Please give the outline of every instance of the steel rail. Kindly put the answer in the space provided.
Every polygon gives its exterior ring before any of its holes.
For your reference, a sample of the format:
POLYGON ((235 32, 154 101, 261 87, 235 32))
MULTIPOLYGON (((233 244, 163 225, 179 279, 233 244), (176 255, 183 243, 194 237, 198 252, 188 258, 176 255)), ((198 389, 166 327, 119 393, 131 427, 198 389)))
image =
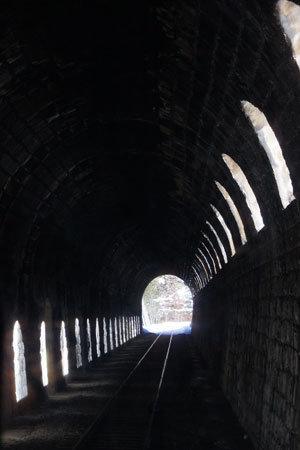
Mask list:
POLYGON ((84 441, 88 438, 90 434, 93 430, 101 421, 109 408, 117 398, 120 392, 124 387, 132 376, 136 371, 143 361, 147 355, 162 335, 160 333, 157 337, 147 350, 127 376, 103 407, 101 411, 94 420, 74 446, 73 445, 72 450, 79 450, 84 443, 84 441))
POLYGON ((171 333, 170 339, 163 366, 157 391, 155 399, 152 410, 151 416, 149 422, 145 440, 144 444, 144 448, 145 450, 150 448, 151 444, 151 436, 154 419, 154 417, 157 411, 158 402, 159 402, 160 393, 165 373, 167 363, 169 356, 172 341, 173 337, 173 333, 171 333))

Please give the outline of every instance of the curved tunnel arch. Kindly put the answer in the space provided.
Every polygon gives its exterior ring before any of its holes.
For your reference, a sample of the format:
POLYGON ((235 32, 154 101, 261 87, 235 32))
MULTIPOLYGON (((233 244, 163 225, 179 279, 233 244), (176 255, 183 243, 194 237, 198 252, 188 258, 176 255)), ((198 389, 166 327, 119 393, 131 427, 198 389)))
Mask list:
MULTIPOLYGON (((238 335, 245 348, 252 348, 247 338, 265 320, 266 348, 275 337, 274 324, 268 315, 281 308, 280 298, 286 300, 287 323, 294 323, 288 311, 296 311, 294 285, 298 288, 296 250, 293 246, 298 214, 300 129, 293 123, 299 115, 300 73, 279 24, 275 2, 194 2, 170 5, 159 1, 157 9, 137 0, 126 6, 119 0, 98 3, 93 12, 76 4, 69 15, 66 0, 50 6, 34 0, 30 11, 24 4, 15 9, 15 2, 3 7, 3 39, 0 44, 3 63, 0 68, 1 157, 0 162, 1 209, 0 250, 4 334, 11 337, 11 324, 19 317, 24 316, 24 341, 30 350, 43 319, 50 334, 57 332, 57 324, 65 323, 67 341, 72 345, 75 319, 80 323, 83 364, 89 364, 85 355, 87 317, 93 334, 97 324, 101 335, 105 324, 108 342, 113 327, 114 340, 106 343, 107 349, 120 343, 116 335, 128 338, 128 327, 141 312, 142 291, 153 277, 169 272, 183 279, 189 286, 195 298, 195 328, 205 319, 200 346, 215 355, 223 354, 220 376, 230 399, 235 402, 233 366, 239 374, 246 373, 247 363, 255 365, 249 352, 247 362, 242 351, 237 364, 238 342, 230 337, 238 335), (282 148, 291 176, 296 200, 282 210, 272 171, 240 106, 243 98, 260 108, 265 114, 282 148), (243 194, 222 159, 222 154, 228 155, 241 167, 257 199, 266 225, 257 233, 243 194), (216 211, 222 216, 228 230, 219 222, 216 211)), ((246 392, 242 375, 238 380, 241 395, 246 392)), ((266 393, 258 388, 259 394, 252 401, 258 403, 266 393)), ((281 344, 293 352, 285 334, 281 344)), ((28 358, 28 373, 33 374, 34 362, 28 358)), ((252 417, 260 417, 261 412, 252 407, 252 417)), ((270 363, 274 372, 278 369, 275 357, 270 363)), ((101 349, 93 344, 93 359, 101 349)), ((57 380, 49 377, 49 383, 52 388, 57 380)), ((60 373, 60 361, 54 368, 60 373)), ((265 448, 274 448, 272 441, 265 448)), ((245 424, 250 420, 242 415, 245 424)), ((4 344, 4 351, 12 345, 4 344)))

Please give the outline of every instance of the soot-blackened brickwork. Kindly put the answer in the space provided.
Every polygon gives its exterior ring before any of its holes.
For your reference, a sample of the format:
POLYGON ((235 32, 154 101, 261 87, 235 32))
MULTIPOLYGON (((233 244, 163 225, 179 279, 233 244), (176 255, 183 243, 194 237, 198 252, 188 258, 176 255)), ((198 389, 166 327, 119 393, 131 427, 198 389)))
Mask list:
POLYGON ((262 231, 247 249, 229 262, 228 266, 203 290, 195 301, 194 328, 195 341, 210 367, 215 373, 241 421, 250 434, 257 449, 268 450, 298 450, 300 439, 300 393, 299 373, 300 351, 300 284, 299 271, 300 267, 299 246, 300 221, 298 211, 298 203, 294 202, 281 216, 281 232, 270 229, 262 231))

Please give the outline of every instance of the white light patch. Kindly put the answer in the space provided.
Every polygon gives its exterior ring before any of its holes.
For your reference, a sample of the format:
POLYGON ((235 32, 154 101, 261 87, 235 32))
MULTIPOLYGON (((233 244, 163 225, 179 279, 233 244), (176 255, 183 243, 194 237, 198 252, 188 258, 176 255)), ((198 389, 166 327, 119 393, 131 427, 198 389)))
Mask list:
POLYGON ((134 335, 134 321, 132 316, 131 318, 131 336, 133 339, 134 335))
POLYGON ((43 320, 41 324, 40 346, 41 363, 42 375, 42 380, 43 386, 47 386, 48 384, 48 373, 47 362, 46 341, 46 332, 45 323, 43 320))
POLYGON ((127 342, 126 335, 126 325, 125 318, 123 315, 122 319, 123 329, 123 343, 126 343, 127 342))
POLYGON ((126 340, 128 341, 130 339, 129 330, 129 321, 127 316, 126 319, 126 340))
POLYGON ((120 345, 123 345, 123 340, 122 325, 122 319, 120 316, 118 320, 119 324, 119 335, 120 345))
POLYGON ((228 204, 231 211, 233 215, 239 230, 242 245, 244 245, 247 241, 243 223, 240 215, 238 210, 235 205, 232 199, 227 191, 219 182, 215 181, 216 184, 219 190, 228 204))
POLYGON ((27 384, 26 369, 25 357, 24 352, 24 347, 20 325, 17 320, 14 325, 13 332, 13 342, 12 344, 14 352, 14 367, 15 383, 15 387, 16 401, 18 402, 22 399, 26 397, 28 394, 27 384))
POLYGON ((129 317, 128 320, 128 327, 129 339, 133 338, 132 337, 132 326, 131 317, 129 317))
MULTIPOLYGON (((211 279, 213 275, 211 266, 210 265, 206 257, 199 247, 197 250, 198 250, 198 251, 204 259, 206 263, 210 273, 210 277, 209 278, 211 279)), ((200 262, 201 260, 197 254, 196 256, 199 260, 200 262)))
POLYGON ((87 339, 88 357, 88 362, 91 362, 93 358, 92 357, 92 350, 91 333, 90 322, 88 318, 87 319, 87 339))
POLYGON ((213 250, 216 257, 218 263, 219 269, 222 269, 222 265, 218 254, 213 244, 209 238, 205 233, 202 233, 203 237, 207 240, 213 250))
POLYGON ((247 179, 241 168, 239 166, 231 157, 225 154, 222 154, 223 159, 230 171, 232 176, 238 185, 242 192, 245 197, 247 205, 250 210, 251 214, 256 230, 256 231, 260 231, 264 227, 264 223, 262 218, 260 209, 257 200, 253 191, 249 184, 247 179))
POLYGON ((104 349, 104 353, 107 354, 108 352, 108 344, 107 333, 107 329, 105 317, 103 317, 103 339, 104 349))
POLYGON ((265 116, 257 107, 246 101, 241 102, 245 115, 249 118, 256 133, 260 143, 264 149, 272 167, 278 190, 283 208, 286 208, 295 198, 293 194, 293 188, 290 176, 290 173, 282 153, 282 150, 276 137, 265 116))
POLYGON ((137 330, 137 318, 135 315, 134 320, 134 333, 135 337, 136 337, 138 333, 137 330))
POLYGON ((80 327, 79 320, 77 317, 75 320, 75 338, 76 342, 75 346, 76 358, 76 367, 78 368, 82 366, 82 351, 81 346, 80 327))
POLYGON ((221 250, 225 264, 229 261, 228 260, 226 252, 221 240, 220 239, 216 231, 210 223, 211 222, 206 221, 206 223, 210 228, 211 230, 214 234, 217 240, 219 246, 221 250))
POLYGON ((195 255, 198 261, 201 265, 205 274, 206 280, 206 282, 209 282, 211 277, 209 275, 203 262, 197 254, 195 255))
POLYGON ((211 204, 210 205, 211 207, 215 213, 217 218, 221 224, 225 232, 229 242, 231 251, 231 256, 234 256, 235 252, 236 253, 234 244, 231 232, 225 221, 223 217, 217 209, 211 204))
POLYGON ((293 52, 293 56, 299 68, 300 68, 300 7, 294 3, 286 0, 280 0, 277 4, 280 20, 282 26, 286 37, 290 41, 292 48, 293 52))
POLYGON ((210 257, 211 260, 213 265, 215 275, 216 273, 217 275, 217 271, 215 262, 209 250, 205 244, 206 243, 201 242, 201 243, 207 252, 210 257))
POLYGON ((100 338, 100 336, 99 321, 97 317, 96 319, 95 331, 96 339, 96 352, 98 359, 101 355, 100 338))
POLYGON ((205 286, 205 283, 200 276, 197 269, 197 265, 196 268, 194 264, 193 263, 192 268, 193 269, 197 282, 198 280, 198 285, 199 285, 201 289, 205 286))
POLYGON ((64 376, 68 375, 69 371, 68 356, 68 351, 66 334, 64 321, 61 322, 60 339, 60 348, 62 360, 61 359, 62 365, 62 372, 63 376, 64 376))
POLYGON ((110 346, 110 350, 113 350, 114 348, 113 338, 113 334, 112 321, 110 317, 109 322, 109 330, 110 346))
POLYGON ((206 286, 208 281, 207 280, 206 276, 204 275, 206 274, 201 271, 200 273, 198 268, 196 265, 196 271, 198 279, 200 282, 203 288, 204 287, 206 286))
MULTIPOLYGON (((199 271, 199 275, 201 278, 204 284, 205 287, 209 282, 210 280, 207 274, 208 273, 204 271, 206 270, 201 270, 203 271, 199 271)), ((202 263, 202 267, 203 269, 203 265, 202 263)), ((197 265, 196 266, 197 268, 197 265)))
POLYGON ((117 324, 117 320, 116 316, 114 320, 115 332, 115 347, 117 348, 119 346, 118 339, 118 328, 117 324))

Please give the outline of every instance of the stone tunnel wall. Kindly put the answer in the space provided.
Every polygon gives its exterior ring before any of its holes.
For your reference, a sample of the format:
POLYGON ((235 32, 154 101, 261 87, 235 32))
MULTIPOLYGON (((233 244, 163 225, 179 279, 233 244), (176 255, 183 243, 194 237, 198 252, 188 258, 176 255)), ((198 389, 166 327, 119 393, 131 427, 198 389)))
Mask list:
POLYGON ((193 333, 195 341, 210 368, 215 372, 226 395, 257 449, 270 450, 300 450, 300 389, 299 374, 300 352, 300 228, 299 205, 295 201, 288 209, 284 211, 272 229, 266 228, 259 233, 254 241, 246 245, 242 251, 203 289, 195 300, 193 333))

